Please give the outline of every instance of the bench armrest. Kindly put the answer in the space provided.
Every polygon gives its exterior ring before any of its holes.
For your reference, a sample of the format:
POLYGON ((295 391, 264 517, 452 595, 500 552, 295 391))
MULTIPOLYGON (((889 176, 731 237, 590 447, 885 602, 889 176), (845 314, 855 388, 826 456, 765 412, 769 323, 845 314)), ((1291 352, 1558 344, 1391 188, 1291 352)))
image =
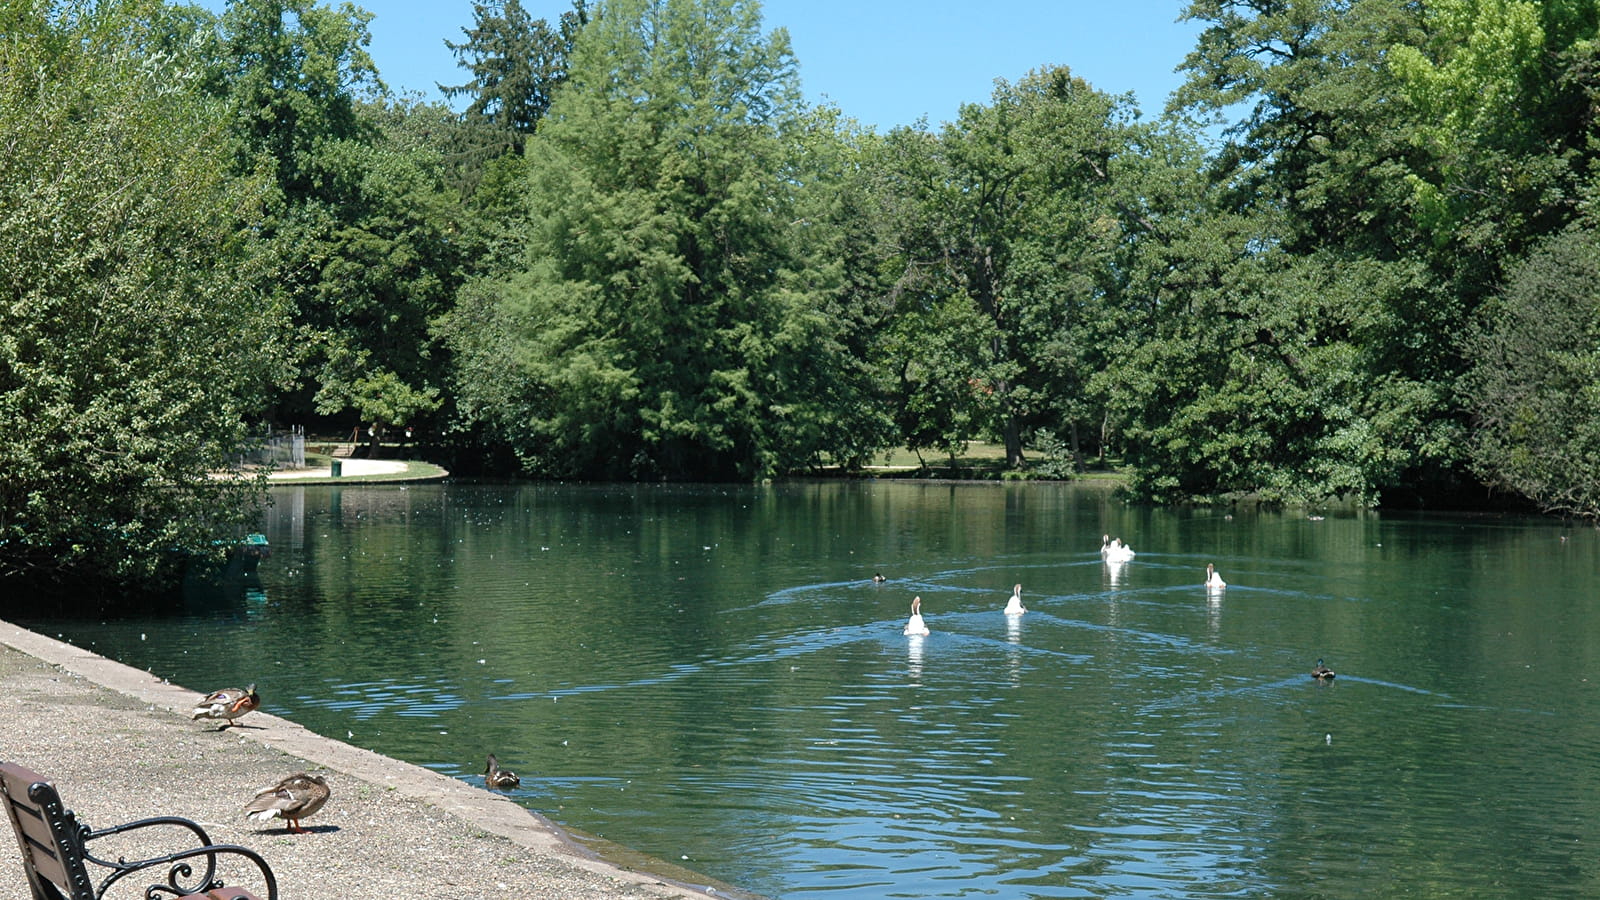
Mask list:
POLYGON ((267 891, 266 900, 279 900, 275 878, 267 862, 254 850, 238 845, 212 843, 203 828, 193 821, 179 817, 166 816, 149 818, 83 834, 84 859, 113 871, 98 886, 96 896, 104 896, 111 885, 137 873, 166 867, 165 881, 149 885, 144 891, 146 898, 156 898, 164 894, 180 897, 222 887, 225 883, 216 877, 218 856, 237 856, 254 865, 267 891), (175 827, 192 833, 198 845, 181 851, 131 860, 120 857, 113 861, 95 855, 90 851, 89 840, 159 826, 175 827), (197 875, 190 861, 204 858, 204 869, 197 875))

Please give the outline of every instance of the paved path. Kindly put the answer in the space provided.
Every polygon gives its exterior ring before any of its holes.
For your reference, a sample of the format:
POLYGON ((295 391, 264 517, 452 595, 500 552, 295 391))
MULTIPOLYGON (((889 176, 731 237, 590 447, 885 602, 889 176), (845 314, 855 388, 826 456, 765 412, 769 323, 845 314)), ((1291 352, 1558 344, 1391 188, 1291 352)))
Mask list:
MULTIPOLYGON (((201 692, 163 682, 151 675, 0 620, 0 759, 22 764, 50 778, 79 818, 95 829, 153 815, 180 815, 200 821, 217 843, 240 843, 259 851, 273 867, 283 900, 508 900, 630 900, 745 895, 655 860, 649 867, 666 878, 613 865, 582 851, 547 820, 488 790, 312 733, 297 724, 262 712, 248 713, 239 726, 219 731, 215 722, 189 720, 188 713, 201 692), (310 833, 299 835, 243 818, 242 806, 256 791, 300 770, 322 773, 333 793, 325 808, 304 822, 310 833)), ((27 888, 14 842, 0 837, 0 896, 25 896, 27 888)))
MULTIPOLYGON (((407 462, 395 460, 352 458, 340 459, 342 477, 353 478, 368 476, 392 474, 407 471, 407 462)), ((299 469, 278 469, 268 476, 269 480, 299 479, 331 476, 331 465, 327 466, 299 469)))

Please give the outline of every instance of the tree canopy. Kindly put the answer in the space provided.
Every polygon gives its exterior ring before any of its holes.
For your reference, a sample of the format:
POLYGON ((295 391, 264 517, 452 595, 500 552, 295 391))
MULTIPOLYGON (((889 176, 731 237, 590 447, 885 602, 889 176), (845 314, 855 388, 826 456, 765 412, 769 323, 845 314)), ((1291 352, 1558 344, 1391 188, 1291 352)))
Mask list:
POLYGON ((0 577, 89 588, 166 583, 185 558, 213 552, 213 541, 235 537, 252 524, 260 499, 259 484, 210 476, 230 469, 250 437, 249 417, 286 371, 274 340, 281 312, 270 299, 247 290, 255 261, 247 229, 260 222, 261 182, 227 177, 230 145, 223 109, 202 90, 202 63, 181 46, 162 47, 170 21, 161 5, 145 0, 119 0, 82 7, 72 4, 10 4, 0 11, 0 140, 9 148, 0 161, 0 428, 0 577))
POLYGON ((459 108, 390 94, 367 51, 371 13, 315 0, 230 0, 222 13, 152 0, 39 0, 0 8, 0 425, 0 578, 158 580, 174 558, 204 552, 248 523, 264 492, 259 480, 214 478, 268 428, 299 424, 344 433, 421 425, 428 453, 505 473, 605 479, 758 479, 825 470, 852 473, 892 446, 954 454, 971 439, 1003 443, 1012 474, 1061 476, 1097 463, 1123 468, 1133 497, 1169 502, 1249 496, 1282 502, 1481 503, 1508 496, 1561 513, 1600 517, 1593 429, 1600 6, 1589 0, 1191 0, 1184 15, 1203 26, 1169 109, 1157 116, 1096 88, 1063 64, 1042 64, 935 129, 923 122, 877 134, 830 105, 807 106, 786 31, 766 28, 757 0, 579 0, 553 20, 535 20, 518 0, 477 4, 463 40, 441 35, 467 76, 445 90, 459 108))
POLYGON ((476 411, 493 421, 532 471, 559 476, 654 478, 757 478, 804 467, 831 449, 832 418, 848 417, 853 404, 837 324, 822 313, 838 281, 838 269, 812 256, 806 229, 794 227, 807 160, 793 151, 800 123, 799 94, 785 32, 762 35, 756 3, 680 0, 616 0, 601 4, 575 46, 568 83, 529 142, 521 190, 529 211, 522 258, 504 274, 472 285, 471 297, 483 310, 460 322, 458 348, 468 368, 459 389, 476 411))

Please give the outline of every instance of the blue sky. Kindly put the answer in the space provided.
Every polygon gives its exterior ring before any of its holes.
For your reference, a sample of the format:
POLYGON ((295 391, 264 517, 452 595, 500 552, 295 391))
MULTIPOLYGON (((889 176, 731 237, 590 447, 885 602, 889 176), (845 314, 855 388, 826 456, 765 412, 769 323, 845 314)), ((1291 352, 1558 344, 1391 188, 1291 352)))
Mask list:
MULTIPOLYGON (((989 101, 996 77, 1014 81, 1039 66, 1065 64, 1099 90, 1117 94, 1132 91, 1146 114, 1157 114, 1181 79, 1173 71, 1193 45, 1199 25, 1175 22, 1186 3, 1181 0, 855 0, 763 0, 766 29, 788 28, 808 100, 827 99, 861 122, 883 131, 925 115, 933 127, 954 118, 961 103, 989 101)), ((423 93, 429 99, 441 99, 435 84, 462 84, 467 77, 443 42, 464 40, 462 29, 472 22, 471 0, 356 0, 374 15, 370 51, 389 88, 423 93)), ((553 21, 572 6, 569 0, 522 0, 532 16, 553 21)), ((209 0, 205 5, 220 8, 222 0, 209 0)))

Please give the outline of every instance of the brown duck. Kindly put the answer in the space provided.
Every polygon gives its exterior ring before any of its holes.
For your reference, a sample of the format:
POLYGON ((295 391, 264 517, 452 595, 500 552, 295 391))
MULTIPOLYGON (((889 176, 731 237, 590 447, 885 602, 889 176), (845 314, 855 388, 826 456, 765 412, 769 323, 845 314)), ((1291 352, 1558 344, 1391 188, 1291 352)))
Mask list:
POLYGON ((485 783, 491 787, 506 790, 516 787, 520 784, 520 779, 515 773, 500 768, 495 754, 488 754, 485 772, 485 783))
POLYGON ((235 688, 226 688, 214 691, 203 697, 192 711, 192 720, 204 718, 225 720, 219 731, 233 724, 236 719, 259 707, 261 701, 254 683, 243 689, 235 688))
POLYGON ((330 791, 322 776, 299 773, 284 779, 275 785, 259 792, 244 807, 247 818, 265 822, 278 818, 284 819, 288 824, 288 830, 294 833, 307 833, 299 822, 320 810, 330 796, 330 791))

